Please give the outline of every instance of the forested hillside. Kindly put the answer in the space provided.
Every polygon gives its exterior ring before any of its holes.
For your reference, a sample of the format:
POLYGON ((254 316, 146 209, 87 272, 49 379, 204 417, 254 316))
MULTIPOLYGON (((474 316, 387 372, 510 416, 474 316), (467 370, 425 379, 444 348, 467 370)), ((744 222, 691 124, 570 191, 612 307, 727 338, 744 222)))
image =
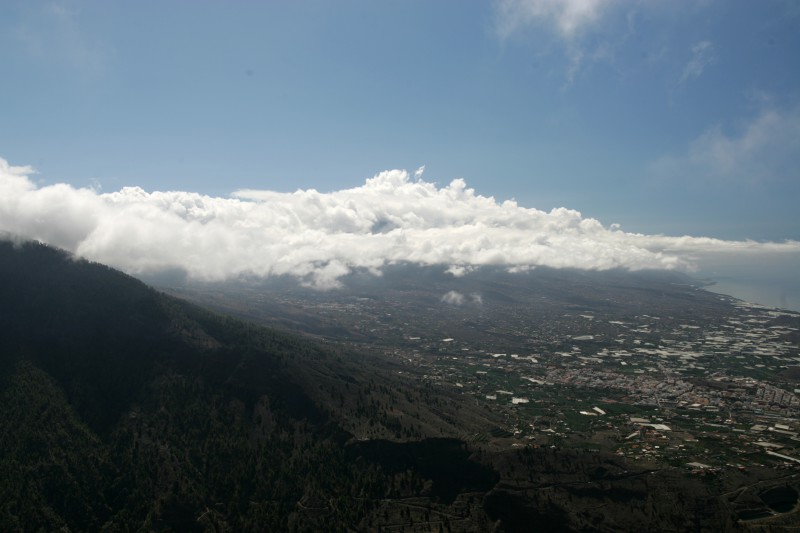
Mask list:
POLYGON ((407 376, 413 369, 382 354, 358 353, 332 342, 323 343, 219 315, 162 294, 111 268, 77 259, 41 244, 0 242, 0 531, 527 531, 534 526, 549 530, 743 530, 725 494, 776 476, 771 470, 736 473, 710 481, 687 476, 682 470, 634 463, 607 453, 493 445, 487 435, 503 435, 497 412, 460 399, 446 388, 407 376))
POLYGON ((421 489, 423 480, 411 472, 384 473, 378 461, 356 460, 345 444, 352 437, 343 424, 398 440, 425 431, 450 434, 447 423, 408 424, 389 412, 389 403, 408 404, 414 391, 395 392, 379 370, 361 356, 221 316, 160 294, 121 272, 80 260, 38 243, 0 243, 0 351, 2 358, 0 420, 4 429, 0 446, 0 526, 3 530, 70 529, 258 530, 315 529, 321 524, 359 524, 372 502, 396 491, 421 489))

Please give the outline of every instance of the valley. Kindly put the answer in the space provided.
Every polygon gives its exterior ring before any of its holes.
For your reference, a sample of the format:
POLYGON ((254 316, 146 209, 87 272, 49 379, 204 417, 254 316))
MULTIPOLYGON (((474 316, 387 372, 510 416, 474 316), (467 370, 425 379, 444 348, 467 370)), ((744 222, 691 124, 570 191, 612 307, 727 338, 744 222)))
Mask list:
POLYGON ((356 275, 337 291, 322 292, 283 283, 165 287, 157 290, 106 266, 77 259, 39 243, 0 243, 0 421, 5 429, 0 440, 0 525, 4 530, 195 531, 528 531, 533 523, 545 530, 580 531, 682 530, 777 531, 797 524, 800 475, 797 465, 797 314, 754 306, 707 292, 683 276, 660 273, 544 271, 522 274, 489 270, 458 278, 437 270, 399 267, 380 278, 356 275))

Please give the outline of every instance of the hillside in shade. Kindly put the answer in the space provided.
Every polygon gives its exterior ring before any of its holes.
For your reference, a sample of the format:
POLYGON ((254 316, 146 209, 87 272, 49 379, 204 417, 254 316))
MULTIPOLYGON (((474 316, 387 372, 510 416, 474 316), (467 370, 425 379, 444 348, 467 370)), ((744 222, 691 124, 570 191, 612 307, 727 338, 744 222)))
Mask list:
POLYGON ((708 483, 673 469, 634 464, 609 454, 572 450, 501 448, 472 437, 499 431, 498 413, 462 401, 447 389, 401 377, 405 368, 389 358, 328 340, 318 341, 220 315, 163 294, 122 273, 39 244, 0 242, 0 453, 0 530, 146 531, 342 531, 387 529, 413 531, 522 531, 537 523, 547 530, 703 529, 739 529, 723 493, 770 478, 770 471, 739 473, 708 483))

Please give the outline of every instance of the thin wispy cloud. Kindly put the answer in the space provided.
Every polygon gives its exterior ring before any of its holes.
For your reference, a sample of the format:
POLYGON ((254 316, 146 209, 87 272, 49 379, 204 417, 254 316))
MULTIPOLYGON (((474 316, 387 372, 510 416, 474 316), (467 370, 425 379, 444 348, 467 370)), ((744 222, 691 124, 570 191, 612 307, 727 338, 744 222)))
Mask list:
POLYGON ((531 26, 545 25, 554 29, 563 39, 571 41, 576 39, 588 28, 599 22, 605 9, 611 4, 613 0, 564 0, 560 1, 546 0, 501 0, 496 3, 497 31, 502 38, 507 38, 517 32, 524 31, 531 26))
POLYGON ((31 179, 31 167, 15 167, 0 158, 0 231, 60 246, 82 257, 112 265, 133 274, 152 274, 179 269, 196 280, 222 280, 245 276, 267 277, 287 274, 321 290, 338 287, 343 276, 358 268, 378 273, 387 264, 404 263, 439 266, 457 276, 484 265, 503 266, 514 272, 538 266, 589 269, 687 269, 702 253, 800 252, 800 242, 761 243, 693 237, 670 237, 628 233, 613 225, 608 227, 571 209, 557 208, 547 212, 477 194, 460 178, 441 188, 399 170, 382 172, 358 187, 327 193, 304 189, 289 193, 245 189, 226 199, 189 192, 148 192, 134 186, 107 193, 60 184, 39 187, 31 179))
POLYGON ((693 45, 691 49, 692 56, 683 69, 679 82, 682 85, 690 81, 698 78, 703 74, 707 67, 715 62, 715 50, 713 45, 709 40, 704 40, 693 45))
POLYGON ((553 33, 562 44, 569 62, 566 72, 567 83, 571 84, 577 74, 587 61, 591 61, 607 56, 608 45, 602 44, 593 52, 587 50, 583 38, 602 24, 604 17, 615 0, 565 0, 561 1, 543 0, 501 0, 495 3, 496 32, 501 39, 505 40, 517 34, 521 34, 533 29, 544 29, 553 33))
POLYGON ((13 30, 12 36, 20 51, 28 57, 41 62, 57 65, 82 75, 95 76, 104 69, 112 53, 110 48, 84 30, 80 24, 79 12, 64 2, 50 2, 37 9, 34 16, 24 24, 20 25, 13 30))
POLYGON ((715 182, 749 184, 796 180, 800 166, 800 104, 786 109, 766 108, 737 128, 724 128, 720 125, 712 126, 691 142, 684 154, 664 156, 653 163, 652 170, 656 176, 667 179, 680 178, 694 180, 698 179, 715 182))

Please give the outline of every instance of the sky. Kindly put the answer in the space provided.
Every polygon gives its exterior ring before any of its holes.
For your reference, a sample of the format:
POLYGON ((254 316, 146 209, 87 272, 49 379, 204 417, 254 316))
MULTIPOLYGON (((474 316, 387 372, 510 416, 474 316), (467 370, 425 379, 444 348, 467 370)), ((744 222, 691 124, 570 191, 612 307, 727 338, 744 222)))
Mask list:
POLYGON ((800 4, 793 1, 705 0, 678 2, 665 0, 325 1, 223 2, 17 1, 0 2, 0 231, 42 240, 134 273, 178 267, 198 279, 290 273, 316 287, 331 288, 352 267, 375 270, 392 260, 444 265, 455 275, 487 263, 517 269, 540 265, 591 268, 669 268, 686 270, 733 285, 765 288, 753 298, 790 307, 800 305, 800 4))

